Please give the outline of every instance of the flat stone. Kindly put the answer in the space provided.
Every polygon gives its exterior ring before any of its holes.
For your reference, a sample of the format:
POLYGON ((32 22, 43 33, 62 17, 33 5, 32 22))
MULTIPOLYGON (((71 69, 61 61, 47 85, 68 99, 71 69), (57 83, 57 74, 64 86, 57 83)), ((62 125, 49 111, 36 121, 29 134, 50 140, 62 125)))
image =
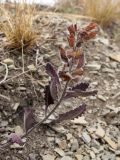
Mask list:
POLYGON ((72 105, 71 102, 66 101, 65 103, 64 101, 64 106, 69 107, 72 105))
POLYGON ((9 69, 15 69, 15 65, 9 65, 9 69))
POLYGON ((118 148, 120 151, 120 137, 118 137, 118 148))
POLYGON ((113 62, 111 63, 110 64, 113 69, 115 69, 117 68, 117 62, 113 62))
POLYGON ((112 54, 109 54, 109 57, 113 60, 118 61, 116 62, 120 62, 120 53, 116 53, 112 54))
POLYGON ((113 141, 107 136, 105 136, 104 139, 110 146, 112 148, 116 150, 117 148, 117 144, 113 141))
POLYGON ((84 156, 83 160, 90 160, 90 157, 88 156, 84 156))
POLYGON ((66 140, 57 140, 56 144, 57 143, 59 147, 59 148, 64 149, 62 150, 66 149, 67 145, 66 140))
POLYGON ((14 61, 12 59, 8 58, 6 59, 4 59, 3 62, 4 63, 8 65, 13 65, 14 63, 14 61))
POLYGON ((62 160, 72 160, 74 159, 68 156, 65 156, 60 159, 62 160))
POLYGON ((76 151, 79 147, 78 140, 76 139, 74 139, 71 147, 71 151, 76 151))
POLYGON ((5 68, 2 64, 2 66, 0 66, 0 72, 2 72, 6 69, 5 68))
POLYGON ((31 153, 29 155, 30 160, 36 160, 37 154, 31 153))
POLYGON ((98 97, 98 99, 102 100, 100 101, 106 102, 106 98, 104 96, 100 95, 96 96, 98 97))
POLYGON ((16 126, 15 129, 15 133, 20 136, 22 136, 24 134, 23 130, 20 126, 16 126))
POLYGON ((69 140, 73 138, 72 134, 68 133, 67 135, 66 133, 67 140, 69 140))
POLYGON ((53 155, 48 154, 43 156, 42 155, 43 160, 55 160, 56 157, 53 155))
POLYGON ((84 116, 76 118, 73 120, 70 121, 75 124, 86 125, 89 123, 86 121, 84 116))
POLYGON ((87 132, 83 132, 82 134, 82 138, 85 143, 89 144, 91 142, 91 138, 88 134, 87 132))
POLYGON ((104 150, 103 153, 102 151, 100 155, 99 153, 100 160, 116 160, 115 157, 116 157, 115 154, 112 153, 108 151, 104 150))
POLYGON ((65 157, 65 153, 62 149, 58 148, 54 148, 56 149, 54 151, 59 154, 59 155, 63 157, 64 155, 65 157))
POLYGON ((101 64, 96 63, 92 63, 85 66, 87 67, 91 70, 95 70, 96 71, 100 70, 101 66, 101 64))
POLYGON ((16 143, 13 144, 9 147, 13 149, 19 148, 17 149, 21 149, 25 146, 22 146, 16 143))
POLYGON ((103 68, 102 71, 102 72, 107 73, 113 73, 114 74, 115 73, 114 69, 107 68, 103 68))
POLYGON ((95 133, 97 136, 101 138, 104 137, 105 133, 105 132, 101 126, 99 126, 95 133))
POLYGON ((77 160, 83 160, 83 155, 76 154, 75 156, 77 160))
POLYGON ((2 126, 0 127, 6 127, 8 125, 8 121, 2 121, 0 125, 2 126))
MULTIPOLYGON (((59 125, 55 125, 54 127, 53 125, 53 129, 54 129, 59 133, 66 133, 67 131, 64 127, 59 125)), ((53 117, 54 120, 56 118, 54 117, 53 117)), ((52 117, 50 118, 51 119, 53 118, 52 117)))
POLYGON ((99 150, 97 148, 91 147, 92 151, 96 154, 100 153, 99 152, 99 150))
MULTIPOLYGON (((116 150, 115 153, 117 156, 120 156, 120 150, 116 150)), ((117 147, 117 149, 118 149, 118 148, 117 147)))
POLYGON ((93 159, 97 158, 96 157, 95 153, 92 151, 90 151, 90 157, 93 159))
POLYGON ((15 112, 17 110, 20 104, 21 103, 15 103, 13 109, 15 112))
POLYGON ((27 66, 28 69, 32 71, 36 71, 36 66, 35 68, 34 64, 30 64, 32 65, 27 66))
POLYGON ((92 147, 97 149, 98 151, 100 148, 100 144, 97 140, 93 139, 91 143, 91 145, 92 147))

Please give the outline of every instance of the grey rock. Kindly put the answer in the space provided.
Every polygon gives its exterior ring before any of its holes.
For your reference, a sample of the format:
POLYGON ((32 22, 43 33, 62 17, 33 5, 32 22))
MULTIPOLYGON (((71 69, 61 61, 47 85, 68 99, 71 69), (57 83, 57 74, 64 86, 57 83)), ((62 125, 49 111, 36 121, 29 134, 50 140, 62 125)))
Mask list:
POLYGON ((97 140, 93 139, 91 143, 91 145, 92 147, 97 149, 98 151, 100 148, 100 144, 97 140))
POLYGON ((2 121, 1 123, 1 127, 6 127, 8 125, 8 121, 2 121))
POLYGON ((101 64, 99 64, 95 62, 87 65, 85 66, 87 67, 91 70, 96 71, 100 70, 101 66, 101 64))
POLYGON ((101 158, 101 160, 115 160, 115 156, 116 158, 115 154, 110 153, 112 152, 105 151, 98 155, 99 158, 101 158))
POLYGON ((88 134, 87 132, 83 132, 82 134, 82 138, 85 143, 89 144, 91 142, 91 138, 88 134))
POLYGON ((69 134, 66 134, 67 140, 69 140, 73 138, 72 134, 71 133, 67 133, 69 134))
POLYGON ((29 70, 34 72, 35 70, 36 72, 36 66, 35 68, 34 64, 32 64, 26 67, 29 69, 29 70))
POLYGON ((42 155, 43 160, 55 160, 55 156, 53 155, 48 154, 43 156, 42 155))
POLYGON ((106 68, 104 68, 103 67, 102 72, 107 73, 115 73, 114 69, 106 68))
POLYGON ((83 160, 90 160, 90 157, 88 156, 84 156, 83 160))
POLYGON ((77 160, 83 160, 83 155, 77 154, 75 156, 77 160))
POLYGON ((117 67, 117 63, 115 62, 111 62, 110 64, 113 69, 116 69, 117 67))
POLYGON ((71 151, 76 151, 79 147, 78 140, 76 139, 74 139, 71 147, 71 151))
POLYGON ((12 59, 8 58, 6 59, 4 59, 3 62, 4 63, 8 65, 13 65, 14 63, 14 61, 12 59))
POLYGON ((59 155, 63 157, 64 155, 65 157, 65 153, 62 149, 58 148, 54 148, 56 149, 54 151, 59 154, 59 155))
POLYGON ((6 69, 5 68, 4 66, 0 66, 0 72, 2 72, 6 69))
POLYGON ((60 159, 62 160, 72 160, 74 159, 68 156, 65 156, 60 159))
POLYGON ((101 95, 96 96, 99 97, 97 98, 104 102, 106 102, 106 97, 105 97, 101 95))
POLYGON ((31 153, 29 155, 30 160, 36 160, 37 154, 31 153))
POLYGON ((99 126, 96 131, 95 133, 98 137, 102 138, 103 136, 104 138, 105 132, 101 126, 99 126))
POLYGON ((93 159, 97 158, 96 157, 95 153, 92 151, 90 151, 90 157, 93 159))

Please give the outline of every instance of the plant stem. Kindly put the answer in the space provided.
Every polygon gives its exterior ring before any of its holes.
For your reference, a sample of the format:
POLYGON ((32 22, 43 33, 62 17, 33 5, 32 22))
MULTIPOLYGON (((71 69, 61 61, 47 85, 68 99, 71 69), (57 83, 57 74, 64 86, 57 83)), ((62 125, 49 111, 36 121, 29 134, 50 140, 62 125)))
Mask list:
POLYGON ((65 95, 67 87, 68 87, 69 81, 67 81, 64 87, 63 93, 62 94, 58 102, 48 115, 45 116, 45 118, 33 126, 27 133, 22 136, 22 138, 27 136, 29 134, 36 128, 39 126, 49 118, 55 111, 59 106, 61 103, 65 95))

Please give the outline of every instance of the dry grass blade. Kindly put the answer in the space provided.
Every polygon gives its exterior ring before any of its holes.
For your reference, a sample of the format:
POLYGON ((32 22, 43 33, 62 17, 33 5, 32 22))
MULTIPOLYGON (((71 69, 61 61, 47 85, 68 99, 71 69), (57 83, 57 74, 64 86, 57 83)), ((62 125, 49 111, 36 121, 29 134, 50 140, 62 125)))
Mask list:
POLYGON ((28 5, 28 4, 24 2, 22 3, 14 3, 12 10, 10 7, 5 8, 1 7, 2 12, 3 10, 3 14, 5 21, 1 23, 2 27, 2 31, 4 32, 7 39, 7 47, 11 49, 20 48, 24 45, 24 48, 27 48, 32 46, 35 42, 37 38, 37 35, 33 28, 33 20, 35 13, 35 9, 32 5, 28 5))
POLYGON ((98 23, 103 26, 106 26, 110 24, 110 22, 111 22, 115 19, 119 17, 120 13, 120 0, 114 0, 116 1, 110 0, 83 0, 84 2, 84 12, 85 14, 95 18, 98 23))

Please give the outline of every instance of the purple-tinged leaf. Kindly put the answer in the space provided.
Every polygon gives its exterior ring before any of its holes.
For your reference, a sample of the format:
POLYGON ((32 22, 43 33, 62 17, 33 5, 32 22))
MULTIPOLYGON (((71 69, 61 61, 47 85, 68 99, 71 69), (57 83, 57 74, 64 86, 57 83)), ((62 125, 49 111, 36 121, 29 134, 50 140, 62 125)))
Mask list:
POLYGON ((50 92, 53 99, 53 100, 57 100, 58 98, 58 87, 56 83, 55 79, 52 79, 50 83, 50 92))
POLYGON ((46 70, 47 74, 52 78, 50 79, 55 79, 55 80, 58 85, 60 85, 59 78, 57 73, 55 69, 54 70, 54 66, 50 63, 48 62, 46 65, 46 70))
POLYGON ((30 108, 26 107, 25 109, 24 107, 24 127, 26 132, 30 130, 28 129, 31 129, 36 123, 35 118, 33 112, 34 111, 30 108))
POLYGON ((76 44, 76 47, 79 47, 77 48, 81 47, 81 46, 83 42, 83 40, 81 39, 79 39, 76 44))
POLYGON ((65 113, 59 115, 58 119, 57 119, 51 122, 54 123, 59 123, 66 120, 71 120, 78 117, 79 116, 80 116, 84 113, 86 109, 86 106, 87 105, 83 104, 73 110, 71 110, 65 113))
POLYGON ((86 91, 87 88, 88 90, 89 84, 90 83, 82 83, 78 84, 71 88, 71 90, 75 90, 78 89, 76 90, 86 91))
POLYGON ((13 143, 22 144, 23 143, 21 137, 15 133, 11 133, 8 138, 9 141, 13 143))
POLYGON ((52 104, 54 104, 54 100, 51 94, 50 87, 50 85, 46 85, 44 90, 44 94, 45 106, 45 113, 47 113, 48 106, 52 104))
POLYGON ((85 63, 85 55, 82 53, 80 56, 78 61, 77 68, 81 68, 84 67, 85 63))
POLYGON ((75 89, 77 90, 71 91, 67 91, 65 96, 64 99, 66 99, 70 98, 75 97, 75 98, 81 96, 81 97, 94 96, 97 94, 97 90, 89 91, 82 91, 75 89))

